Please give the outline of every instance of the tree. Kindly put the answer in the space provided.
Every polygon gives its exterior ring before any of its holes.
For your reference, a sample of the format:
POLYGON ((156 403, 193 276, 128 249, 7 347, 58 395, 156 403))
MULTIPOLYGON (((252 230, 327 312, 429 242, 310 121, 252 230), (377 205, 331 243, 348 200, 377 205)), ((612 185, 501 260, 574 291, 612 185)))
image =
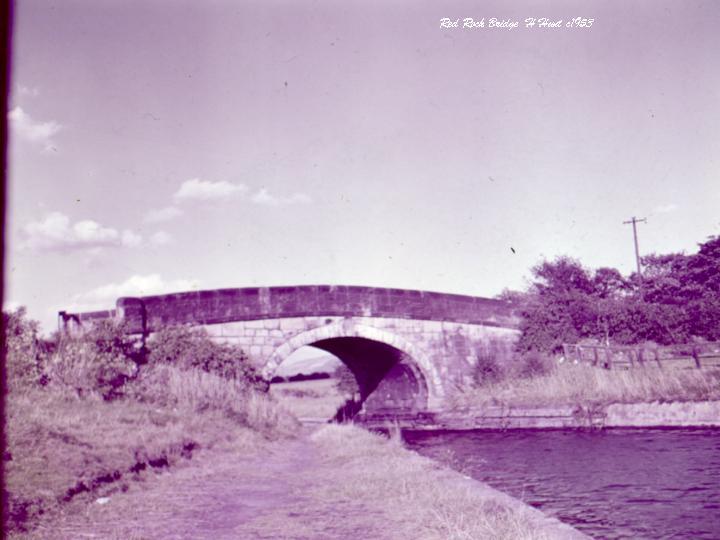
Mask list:
POLYGON ((5 341, 4 345, 7 376, 10 389, 17 386, 33 385, 43 381, 43 372, 49 351, 49 346, 38 336, 39 322, 27 318, 26 307, 20 307, 13 312, 3 312, 3 324, 5 331, 5 341))
POLYGON ((654 254, 643 257, 645 272, 641 279, 636 274, 626 280, 615 268, 600 268, 593 272, 586 269, 578 262, 567 257, 541 263, 532 270, 534 279, 527 292, 520 295, 505 291, 502 296, 520 306, 522 334, 517 347, 522 351, 558 352, 564 342, 576 342, 583 339, 597 340, 606 343, 634 344, 650 341, 660 344, 686 343, 691 340, 720 340, 720 237, 711 237, 704 243, 700 244, 698 253, 690 256, 682 253, 654 254))
POLYGON ((705 243, 701 244, 697 254, 688 258, 685 268, 684 278, 689 289, 686 294, 687 301, 688 325, 692 334, 696 336, 711 340, 720 340, 720 235, 708 239, 705 243))
POLYGON ((546 352, 556 352, 561 349, 563 343, 576 341, 580 338, 592 333, 596 323, 597 317, 593 308, 592 295, 594 289, 591 277, 578 261, 565 257, 561 257, 552 262, 545 261, 532 269, 535 280, 528 292, 521 314, 523 318, 521 325, 522 334, 518 345, 520 350, 532 350, 546 352))

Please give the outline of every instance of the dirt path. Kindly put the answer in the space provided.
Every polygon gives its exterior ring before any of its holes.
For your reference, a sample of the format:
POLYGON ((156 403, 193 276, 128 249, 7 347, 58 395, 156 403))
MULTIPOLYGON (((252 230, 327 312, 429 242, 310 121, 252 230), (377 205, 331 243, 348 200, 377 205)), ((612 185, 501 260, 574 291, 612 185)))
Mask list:
POLYGON ((323 465, 318 449, 305 435, 296 439, 268 444, 264 450, 251 456, 243 456, 228 450, 205 452, 175 471, 161 474, 149 480, 147 486, 134 486, 128 492, 114 494, 105 504, 71 505, 59 522, 36 531, 30 538, 64 539, 99 538, 140 540, 148 539, 306 539, 318 540, 346 538, 388 538, 383 526, 388 519, 377 510, 371 511, 359 503, 347 500, 323 500, 313 495, 313 487, 325 480, 328 465, 323 465))

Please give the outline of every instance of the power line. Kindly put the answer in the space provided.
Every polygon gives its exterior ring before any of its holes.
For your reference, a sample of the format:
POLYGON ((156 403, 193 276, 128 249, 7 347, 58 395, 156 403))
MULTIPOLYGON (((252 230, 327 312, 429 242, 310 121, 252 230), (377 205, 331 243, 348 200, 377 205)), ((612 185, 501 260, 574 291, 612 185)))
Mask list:
POLYGON ((639 219, 633 216, 631 220, 622 222, 625 224, 632 224, 633 228, 634 243, 638 277, 641 278, 641 268, 639 251, 636 224, 640 222, 648 223, 646 218, 639 219))

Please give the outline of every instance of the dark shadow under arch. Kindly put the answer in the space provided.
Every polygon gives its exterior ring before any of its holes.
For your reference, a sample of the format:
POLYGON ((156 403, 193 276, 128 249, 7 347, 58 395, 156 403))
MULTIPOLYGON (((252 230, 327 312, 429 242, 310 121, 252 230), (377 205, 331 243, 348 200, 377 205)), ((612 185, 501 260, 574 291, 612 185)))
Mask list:
POLYGON ((388 344, 361 337, 337 337, 315 341, 310 345, 334 355, 348 367, 355 377, 358 385, 359 395, 340 409, 336 419, 345 420, 358 414, 366 418, 403 416, 420 412, 426 410, 428 397, 427 384, 422 373, 408 354, 388 344))

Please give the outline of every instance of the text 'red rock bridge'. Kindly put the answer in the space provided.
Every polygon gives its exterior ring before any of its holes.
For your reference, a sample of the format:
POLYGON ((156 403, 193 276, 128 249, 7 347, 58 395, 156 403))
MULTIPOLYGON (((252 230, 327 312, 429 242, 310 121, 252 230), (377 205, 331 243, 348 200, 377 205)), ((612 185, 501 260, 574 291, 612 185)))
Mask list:
POLYGON ((509 303, 485 298, 411 290, 350 286, 322 286, 306 286, 223 289, 118 299, 114 310, 72 314, 60 312, 61 331, 73 332, 99 319, 113 318, 124 321, 132 333, 150 334, 164 325, 187 324, 204 327, 214 339, 239 345, 246 351, 254 365, 270 380, 278 366, 294 351, 307 345, 322 349, 340 358, 356 376, 365 414, 389 416, 441 411, 451 390, 468 384, 471 379, 477 351, 492 341, 514 342, 518 335, 518 319, 509 303))

